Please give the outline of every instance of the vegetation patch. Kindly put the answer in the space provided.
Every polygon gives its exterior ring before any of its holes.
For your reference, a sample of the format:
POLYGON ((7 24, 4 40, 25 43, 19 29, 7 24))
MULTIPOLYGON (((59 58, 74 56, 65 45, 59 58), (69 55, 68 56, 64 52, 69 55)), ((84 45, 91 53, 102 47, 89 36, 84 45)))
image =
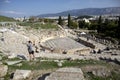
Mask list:
POLYGON ((50 62, 46 61, 42 62, 38 61, 34 62, 36 61, 29 61, 31 62, 27 61, 23 61, 22 64, 22 66, 12 65, 8 67, 13 70, 16 69, 30 70, 41 70, 48 69, 57 68, 57 64, 54 62, 50 62))
POLYGON ((11 21, 17 21, 15 19, 8 17, 4 16, 0 16, 0 22, 11 21))
POLYGON ((50 23, 42 24, 38 22, 34 23, 26 22, 21 22, 23 23, 18 23, 19 25, 27 27, 25 28, 28 29, 58 29, 58 26, 54 24, 50 23))
POLYGON ((84 74, 85 76, 86 79, 87 77, 87 80, 120 80, 120 75, 119 77, 120 73, 115 73, 114 71, 111 73, 113 74, 107 77, 102 77, 96 76, 94 75, 90 72, 84 74))
MULTIPOLYGON (((85 78, 88 78, 88 80, 110 80, 110 79, 114 80, 118 80, 120 79, 119 74, 118 67, 116 68, 115 66, 113 67, 114 66, 110 64, 103 61, 93 60, 60 60, 50 59, 42 58, 38 58, 34 61, 23 61, 20 63, 12 65, 8 65, 9 68, 8 73, 6 76, 6 79, 9 79, 10 78, 10 74, 14 72, 14 71, 18 69, 23 70, 31 70, 33 71, 38 70, 42 70, 42 71, 46 70, 44 71, 56 69, 60 68, 58 65, 59 62, 63 63, 62 64, 61 68, 64 67, 78 67, 82 69, 84 73, 85 78), (83 68, 81 68, 86 66, 103 66, 111 70, 113 75, 112 75, 105 77, 101 77, 93 75, 91 72, 84 72, 83 68), (113 70, 110 68, 115 68, 113 70), (116 71, 116 72, 114 71, 115 69, 116 71)), ((15 60, 17 59, 12 59, 15 60)))

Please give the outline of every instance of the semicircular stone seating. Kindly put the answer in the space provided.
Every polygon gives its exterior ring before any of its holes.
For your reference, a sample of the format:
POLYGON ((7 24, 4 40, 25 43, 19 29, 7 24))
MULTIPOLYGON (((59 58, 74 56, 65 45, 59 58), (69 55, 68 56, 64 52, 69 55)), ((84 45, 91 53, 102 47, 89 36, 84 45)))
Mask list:
POLYGON ((45 47, 52 48, 58 50, 67 51, 75 49, 78 49, 83 51, 83 49, 85 49, 89 48, 77 42, 72 39, 67 37, 61 37, 63 38, 58 37, 60 38, 51 39, 44 42, 41 44, 44 44, 45 47))

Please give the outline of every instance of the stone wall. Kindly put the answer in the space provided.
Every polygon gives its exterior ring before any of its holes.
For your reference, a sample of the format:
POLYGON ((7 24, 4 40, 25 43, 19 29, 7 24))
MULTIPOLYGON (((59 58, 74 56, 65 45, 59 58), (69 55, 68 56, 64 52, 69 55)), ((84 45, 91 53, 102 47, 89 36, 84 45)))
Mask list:
POLYGON ((95 44, 94 46, 93 44, 83 40, 79 39, 78 42, 84 45, 94 49, 95 48, 95 44))
MULTIPOLYGON (((67 34, 63 31, 61 30, 47 29, 49 30, 43 29, 39 30, 33 30, 23 31, 25 32, 21 34, 28 36, 26 37, 28 37, 34 42, 38 43, 39 42, 45 42, 46 40, 53 39, 57 37, 65 37, 66 35, 67 34)), ((20 32, 18 31, 18 33, 22 33, 20 32)))
POLYGON ((89 55, 90 53, 90 48, 86 48, 88 47, 84 48, 81 48, 69 50, 67 53, 71 54, 72 52, 72 54, 83 55, 89 55))

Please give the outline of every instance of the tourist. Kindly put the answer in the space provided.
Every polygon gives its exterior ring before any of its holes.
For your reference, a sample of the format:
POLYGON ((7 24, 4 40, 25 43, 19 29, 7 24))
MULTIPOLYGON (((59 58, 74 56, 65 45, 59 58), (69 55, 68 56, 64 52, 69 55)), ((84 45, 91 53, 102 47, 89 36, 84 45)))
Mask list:
POLYGON ((34 44, 33 45, 33 51, 36 51, 34 52, 39 53, 38 46, 34 44))
POLYGON ((1 37, 1 41, 5 42, 4 41, 4 37, 1 37))
POLYGON ((27 45, 29 54, 30 60, 35 59, 33 47, 33 45, 31 41, 30 42, 29 40, 27 45))
POLYGON ((102 52, 100 48, 97 53, 100 54, 102 52))
POLYGON ((67 51, 65 50, 61 53, 66 54, 67 54, 67 51))
POLYGON ((38 53, 39 53, 39 51, 38 46, 35 46, 35 52, 38 53))
POLYGON ((52 47, 50 49, 52 53, 54 50, 54 48, 52 47))
POLYGON ((4 41, 4 33, 2 31, 1 41, 5 42, 4 41))
POLYGON ((93 52, 95 55, 96 52, 93 48, 93 52))
POLYGON ((109 51, 111 49, 108 47, 106 47, 105 50, 109 51))
POLYGON ((89 37, 87 37, 87 41, 89 41, 89 37))

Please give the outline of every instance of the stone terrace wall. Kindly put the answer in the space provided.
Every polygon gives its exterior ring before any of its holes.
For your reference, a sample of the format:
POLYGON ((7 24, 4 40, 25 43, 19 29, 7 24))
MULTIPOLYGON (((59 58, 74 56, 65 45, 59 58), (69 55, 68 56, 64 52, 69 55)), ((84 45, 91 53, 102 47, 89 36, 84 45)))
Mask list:
MULTIPOLYGON (((32 41, 36 42, 34 43, 43 42, 47 40, 56 38, 57 37, 62 37, 66 36, 66 33, 64 31, 60 30, 48 29, 49 30, 43 29, 41 30, 35 30, 23 31, 25 32, 21 34, 28 36, 32 41)), ((20 31, 19 33, 21 33, 20 31)))
POLYGON ((95 48, 95 44, 94 46, 93 44, 83 40, 79 39, 79 41, 77 41, 84 45, 94 49, 95 48))

